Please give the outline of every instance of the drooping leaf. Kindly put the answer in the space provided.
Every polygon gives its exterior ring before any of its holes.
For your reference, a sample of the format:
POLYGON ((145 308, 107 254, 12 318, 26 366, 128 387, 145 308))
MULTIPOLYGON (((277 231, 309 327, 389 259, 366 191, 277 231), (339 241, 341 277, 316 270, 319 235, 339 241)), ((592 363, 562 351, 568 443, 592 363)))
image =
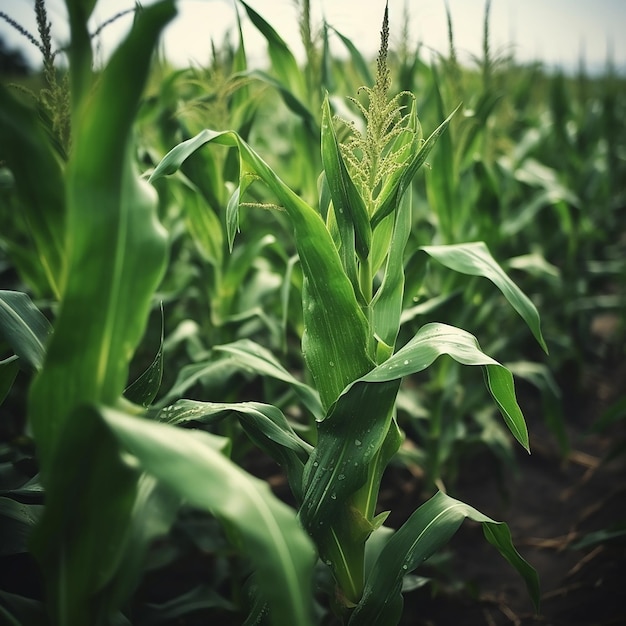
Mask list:
POLYGON ((181 400, 157 412, 156 419, 169 424, 176 425, 192 422, 211 424, 218 422, 230 416, 237 416, 244 430, 255 443, 286 470, 290 485, 295 497, 298 502, 302 500, 302 476, 304 466, 313 448, 297 435, 281 411, 274 406, 255 402, 226 403, 204 402, 189 400, 181 400))
POLYGON ((0 334, 23 363, 34 370, 40 369, 44 359, 47 341, 52 333, 52 327, 46 318, 25 293, 10 291, 0 290, 0 334))
POLYGON ((264 347, 248 339, 243 339, 232 343, 215 346, 214 350, 224 352, 231 356, 231 362, 245 369, 258 375, 270 377, 284 382, 291 386, 302 401, 304 405, 318 421, 324 417, 318 394, 313 388, 297 379, 281 365, 275 357, 264 347))
POLYGON ((401 592, 403 578, 448 542, 466 518, 482 523, 487 538, 518 571, 524 579, 534 604, 538 607, 539 597, 538 577, 534 569, 520 556, 512 545, 507 525, 495 522, 471 507, 438 491, 435 496, 416 510, 407 521, 383 546, 367 580, 362 598, 352 614, 349 622, 351 626, 366 624, 370 626, 382 626, 398 623, 402 612, 403 602, 401 592))
POLYGON ((463 365, 478 365, 484 367, 487 387, 498 406, 507 425, 514 436, 525 449, 529 451, 528 434, 525 421, 516 399, 513 378, 510 372, 498 362, 481 351, 478 342, 474 336, 462 329, 439 323, 429 323, 422 327, 410 341, 386 361, 358 380, 355 384, 396 380, 424 370, 443 354, 447 354, 463 365))
POLYGON ((317 127, 317 123, 313 115, 306 105, 300 100, 290 88, 264 71, 257 69, 249 70, 235 74, 233 78, 238 78, 255 79, 275 89, 279 93, 287 107, 300 118, 305 127, 311 132, 316 132, 317 127))
POLYGON ((370 71, 369 66, 358 49, 350 39, 340 33, 331 26, 330 29, 337 35, 348 50, 350 54, 350 56, 355 68, 357 69, 364 84, 370 85, 374 83, 374 80, 370 71))
POLYGON ((192 505, 211 512, 237 531, 245 552, 254 564, 256 581, 270 608, 271 622, 277 626, 288 624, 299 626, 311 626, 311 579, 314 560, 314 551, 308 538, 297 522, 295 512, 272 495, 267 484, 249 475, 214 449, 214 437, 200 431, 194 432, 137 418, 132 418, 111 409, 102 409, 101 414, 123 446, 137 459, 142 468, 192 505))
POLYGON ((488 278, 498 287, 508 301, 524 320, 529 327, 535 338, 547 354, 548 350, 541 332, 539 315, 534 305, 530 300, 508 276, 492 256, 483 241, 471 243, 436 246, 424 246, 420 248, 427 254, 445 266, 461 273, 488 278))
MULTIPOLYGON (((344 273, 339 255, 331 237, 320 215, 286 186, 267 164, 233 131, 219 132, 204 130, 193 138, 178 145, 165 156, 152 173, 150 181, 176 171, 191 154, 209 142, 238 148, 242 165, 240 185, 243 192, 255 177, 260 178, 275 195, 288 214, 294 227, 296 245, 304 275, 303 296, 304 334, 302 340, 303 355, 315 381, 324 407, 329 407, 348 384, 372 368, 372 360, 368 353, 368 324, 357 301, 352 285, 344 273)), ((241 194, 237 191, 237 201, 241 202, 241 194)))

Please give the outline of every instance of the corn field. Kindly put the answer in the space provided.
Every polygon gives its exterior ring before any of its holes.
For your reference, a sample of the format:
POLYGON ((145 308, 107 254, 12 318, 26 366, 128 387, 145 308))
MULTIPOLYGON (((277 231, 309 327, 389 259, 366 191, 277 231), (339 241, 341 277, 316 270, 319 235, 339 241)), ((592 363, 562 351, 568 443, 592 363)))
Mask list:
MULTIPOLYGON (((626 79, 608 62, 603 75, 551 73, 539 63, 523 65, 489 47, 489 2, 485 14, 484 55, 468 67, 457 60, 451 28, 449 53, 430 58, 407 39, 390 44, 389 25, 402 18, 382 6, 378 56, 371 60, 329 23, 316 33, 304 0, 299 27, 307 60, 300 64, 278 31, 242 0, 236 3, 239 20, 249 20, 268 44, 266 69, 250 68, 241 27, 202 67, 174 68, 158 53, 159 35, 177 11, 172 0, 136 10, 132 29, 102 68, 94 64, 95 39, 86 26, 94 1, 66 0, 72 41, 61 52, 52 50, 45 3, 36 0, 38 33, 22 32, 41 49, 43 69, 27 79, 1 78, 0 95, 0 624, 31 626, 152 626, 174 624, 377 626, 441 623, 618 623, 626 614, 610 604, 590 622, 559 621, 549 612, 555 589, 546 589, 529 549, 536 537, 501 503, 519 492, 519 476, 547 455, 561 468, 579 463, 610 480, 611 491, 591 494, 603 503, 624 490, 626 286, 626 79), (477 545, 523 590, 513 611, 503 599, 487 621, 429 616, 432 598, 470 598, 483 605, 491 590, 465 578, 461 540, 477 545), (500 495, 484 509, 472 497, 498 483, 500 495), (331 41, 344 47, 344 55, 331 54, 331 41)), ((624 559, 624 506, 604 507, 603 524, 592 528, 572 522, 562 546, 583 565, 601 553, 624 559)), ((560 594, 583 593, 573 585, 560 594)))

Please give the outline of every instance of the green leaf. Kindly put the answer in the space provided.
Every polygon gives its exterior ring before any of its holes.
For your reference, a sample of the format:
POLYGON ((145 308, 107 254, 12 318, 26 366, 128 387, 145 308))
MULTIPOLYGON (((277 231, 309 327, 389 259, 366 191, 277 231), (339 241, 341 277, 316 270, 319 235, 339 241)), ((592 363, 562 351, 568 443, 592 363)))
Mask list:
POLYGON ((515 550, 511 542, 511 537, 506 525, 495 522, 469 506, 440 492, 416 510, 407 521, 384 545, 367 580, 362 598, 352 614, 349 622, 351 626, 366 624, 370 626, 385 626, 398 623, 402 612, 403 602, 401 592, 403 577, 414 570, 439 549, 449 541, 464 520, 469 518, 482 524, 487 538, 519 572, 523 577, 536 608, 539 601, 539 587, 536 572, 515 550))
MULTIPOLYGON (((418 147, 412 157, 408 159, 405 165, 397 170, 390 176, 381 192, 377 198, 377 206, 371 220, 372 228, 375 229, 381 221, 393 211, 410 185, 415 175, 424 162, 437 141, 448 126, 452 118, 462 105, 458 105, 456 109, 452 112, 428 138, 423 144, 416 142, 418 147)), ((416 135, 420 127, 415 110, 413 110, 411 119, 416 135)))
POLYGON ((306 92, 304 79, 302 74, 293 55, 285 42, 271 25, 269 24, 245 2, 241 2, 248 16, 254 25, 264 37, 268 44, 268 52, 270 57, 272 70, 275 72, 279 80, 294 93, 297 98, 302 98, 306 92))
POLYGON ((155 541, 166 536, 176 518, 181 505, 181 497, 148 474, 143 473, 138 478, 136 496, 127 526, 126 549, 122 551, 116 573, 107 586, 107 592, 114 606, 122 606, 140 582, 145 572, 149 549, 154 545, 155 541))
MULTIPOLYGON (((175 172, 188 157, 205 144, 210 142, 239 148, 241 164, 240 190, 244 191, 254 178, 260 178, 275 195, 288 214, 294 227, 296 244, 304 276, 303 297, 304 332, 302 342, 304 358, 313 376, 324 408, 329 407, 347 385, 370 369, 372 365, 368 352, 368 324, 356 298, 353 287, 343 270, 339 255, 331 237, 319 213, 298 197, 248 145, 234 131, 216 132, 207 129, 172 149, 155 168, 150 180, 156 180, 165 175, 175 172)), ((241 202, 241 194, 236 190, 237 202, 241 202)))
POLYGON ((254 564, 257 583, 270 608, 271 622, 277 626, 287 624, 306 626, 311 624, 311 584, 314 552, 310 541, 297 522, 295 512, 272 495, 267 484, 247 474, 217 451, 212 437, 206 433, 189 431, 137 418, 132 418, 111 409, 102 409, 101 413, 115 435, 130 454, 136 457, 141 467, 193 506, 209 511, 236 530, 245 552, 254 564))
POLYGON ((157 199, 153 188, 139 178, 133 165, 133 155, 129 144, 134 119, 152 57, 152 44, 156 42, 160 30, 175 12, 172 2, 161 2, 143 11, 127 39, 115 53, 85 105, 74 129, 73 149, 67 172, 67 219, 68 272, 62 304, 42 371, 31 387, 30 417, 45 476, 49 457, 73 408, 86 402, 115 403, 126 385, 129 361, 143 334, 154 291, 164 271, 167 251, 167 236, 157 219, 157 199), (122 81, 127 87, 120 91, 122 81))
POLYGON ((404 252, 411 232, 412 200, 410 192, 402 197, 400 205, 396 211, 394 227, 382 283, 375 295, 372 302, 372 324, 376 337, 383 342, 387 349, 383 355, 386 360, 394 348, 401 320, 405 281, 404 266, 404 252))
POLYGON ((181 398, 187 390, 197 383, 206 381, 224 386, 229 377, 233 375, 238 369, 236 365, 230 357, 226 357, 219 359, 213 358, 196 363, 192 363, 183 367, 180 371, 172 387, 165 396, 158 400, 153 406, 161 408, 181 398))
POLYGON ((9 593, 5 591, 0 591, 0 621, 7 626, 23 626, 27 624, 30 626, 49 626, 50 623, 47 617, 45 607, 42 602, 14 594, 9 593))
POLYGON ((533 303, 506 274, 492 256, 483 241, 471 243, 436 246, 424 246, 420 249, 445 266, 460 273, 488 278, 499 288, 508 301, 524 320, 529 327, 535 338, 545 352, 549 353, 541 332, 539 315, 533 303))
POLYGON ((19 358, 12 356, 0 362, 0 405, 4 401, 12 387, 19 370, 19 358))
POLYGON ((3 148, 2 156, 13 173, 20 203, 22 217, 33 245, 33 253, 43 268, 48 284, 43 287, 44 292, 58 298, 62 289, 62 280, 66 259, 63 243, 65 228, 65 194, 63 184, 63 172, 58 158, 52 151, 49 139, 34 111, 28 109, 11 95, 4 86, 0 84, 0 144, 3 148))
POLYGON ((28 540, 31 532, 41 514, 43 507, 40 505, 30 505, 15 501, 11 498, 0 496, 0 548, 0 556, 12 554, 24 553, 28 551, 28 540))
POLYGON ((410 341, 390 358, 357 381, 354 385, 373 382, 386 382, 399 379, 424 370, 443 354, 447 354, 463 365, 479 365, 484 367, 487 387, 498 406, 509 429, 522 446, 529 452, 529 440, 525 421, 516 399, 513 378, 510 372, 498 362, 481 351, 477 339, 469 333, 456 327, 438 323, 432 323, 424 325, 410 341))
POLYGON ((43 269, 48 285, 37 285, 45 294, 49 293, 58 299, 63 287, 62 283, 66 260, 66 251, 64 247, 65 223, 65 194, 62 169, 58 159, 53 153, 49 140, 34 111, 28 109, 11 95, 4 85, 0 85, 0 143, 2 147, 2 159, 6 161, 13 174, 20 203, 21 215, 26 225, 28 235, 34 246, 34 254, 43 269))
MULTIPOLYGON (((121 596, 132 589, 117 590, 111 585, 126 549, 133 549, 127 544, 136 496, 138 473, 120 461, 117 441, 85 405, 117 403, 128 380, 128 364, 144 332, 154 292, 166 267, 167 236, 157 219, 157 199, 153 188, 139 178, 134 168, 133 127, 159 33, 175 13, 174 3, 166 0, 143 10, 125 41, 120 45, 88 94, 83 94, 87 74, 71 68, 75 78, 72 152, 66 170, 67 225, 65 242, 68 250, 67 274, 54 330, 42 368, 29 390, 29 418, 36 444, 46 496, 46 510, 33 538, 33 551, 43 570, 52 624, 75 626, 103 624, 119 609, 121 596)), ((85 13, 74 3, 71 8, 72 36, 82 37, 80 19, 85 13)), ((72 40, 73 53, 86 42, 72 40)))
POLYGON ((157 412, 156 419, 169 424, 177 425, 193 422, 213 424, 233 415, 238 418, 244 430, 252 440, 286 470, 292 491, 298 502, 302 501, 302 477, 304 465, 314 449, 297 435, 281 411, 273 406, 255 402, 225 403, 204 402, 189 400, 181 400, 157 412))
POLYGON ((13 291, 0 290, 0 334, 23 363, 34 370, 40 370, 45 356, 46 344, 52 332, 52 327, 46 318, 33 303, 27 294, 13 291))
POLYGON ((102 624, 119 607, 108 595, 107 588, 114 580, 121 562, 134 547, 129 543, 130 521, 135 501, 138 476, 137 470, 123 463, 119 454, 119 444, 93 410, 80 407, 71 417, 72 428, 66 428, 46 464, 46 504, 43 515, 31 538, 31 549, 38 561, 45 578, 47 603, 52 625, 79 626, 86 624, 102 624))
POLYGON ((163 309, 161 304, 161 331, 159 347, 152 362, 138 378, 125 389, 124 394, 127 399, 145 408, 149 407, 157 394, 161 384, 163 372, 163 354, 164 332, 164 322, 163 309))
POLYGON ((282 366, 272 354, 262 346, 248 339, 243 339, 232 343, 216 346, 214 350, 224 352, 231 356, 231 362, 236 364, 240 367, 257 375, 270 377, 284 382, 291 386, 301 399, 304 405, 318 421, 324 417, 318 394, 314 389, 298 380, 282 366))
POLYGON ((168 623, 172 624, 184 622, 186 616, 196 611, 211 609, 220 609, 234 612, 238 609, 234 604, 223 597, 211 586, 204 584, 195 587, 171 599, 161 603, 150 603, 142 606, 142 625, 147 626, 161 626, 168 623))
POLYGON ((255 69, 253 70, 247 70, 233 75, 233 79, 242 78, 251 79, 255 79, 277 90, 287 107, 301 119, 307 129, 312 132, 316 132, 318 127, 315 118, 309 109, 294 93, 288 86, 261 70, 255 69))
POLYGON ((369 85, 374 84, 374 79, 370 71, 369 66, 357 48, 350 39, 344 36, 331 26, 330 28, 340 39, 349 51, 352 62, 357 70, 364 84, 369 85))
POLYGON ((304 500, 300 510, 300 515, 303 525, 314 538, 322 559, 332 567, 342 591, 350 601, 357 602, 362 588, 363 551, 367 538, 374 528, 373 510, 376 499, 378 483, 365 488, 367 493, 356 494, 366 485, 369 475, 376 469, 378 456, 390 430, 393 407, 400 381, 391 381, 384 384, 353 384, 345 391, 331 408, 325 420, 318 425, 317 444, 306 465, 303 478, 304 500))
POLYGON ((223 249, 224 237, 222 225, 219 218, 205 200, 197 187, 189 182, 185 185, 188 191, 181 200, 184 211, 187 228, 203 258, 217 268, 221 268, 223 261, 223 249))
POLYGON ((364 260, 368 258, 371 245, 372 233, 365 204, 350 176, 340 151, 339 144, 334 128, 327 94, 322 107, 321 149, 323 165, 331 196, 336 219, 342 239, 343 246, 350 250, 355 247, 360 259, 364 260), (345 237, 350 237, 353 241, 347 242, 345 237))

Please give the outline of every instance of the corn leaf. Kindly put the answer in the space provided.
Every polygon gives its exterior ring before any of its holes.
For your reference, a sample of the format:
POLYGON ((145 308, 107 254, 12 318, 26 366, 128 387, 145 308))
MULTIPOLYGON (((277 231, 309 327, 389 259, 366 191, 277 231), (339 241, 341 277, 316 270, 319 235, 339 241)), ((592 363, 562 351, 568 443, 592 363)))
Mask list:
POLYGON ((321 143, 322 160, 337 222, 342 240, 342 247, 346 247, 354 260, 351 248, 355 247, 359 256, 363 261, 369 257, 372 235, 369 219, 365 205, 349 174, 339 148, 339 143, 334 128, 327 94, 322 105, 322 120, 321 143))
POLYGON ((366 507, 355 506, 353 499, 376 501, 376 493, 358 494, 377 465, 378 458, 391 426, 392 410, 400 381, 391 381, 381 385, 367 384, 353 384, 331 408, 325 420, 319 424, 317 444, 305 467, 303 478, 304 498, 300 511, 300 517, 304 526, 315 540, 321 558, 332 567, 342 589, 353 603, 358 600, 362 586, 362 575, 363 553, 366 539, 376 526, 372 515, 366 515, 366 507))
POLYGON ((304 332, 301 344, 305 360, 313 376, 324 408, 328 408, 346 386, 371 368, 372 362, 368 354, 368 324, 359 306, 351 283, 344 273, 338 252, 320 215, 283 183, 268 165, 234 131, 216 132, 207 129, 172 149, 157 166, 150 178, 151 182, 176 171, 187 158, 206 143, 212 142, 238 148, 241 162, 240 188, 234 193, 240 203, 243 193, 253 179, 260 178, 275 195, 288 214, 294 227, 296 244, 304 275, 303 298, 304 332))
POLYGON ((256 583, 269 606, 271 623, 277 626, 288 624, 307 626, 312 624, 311 599, 312 570, 314 562, 314 552, 310 541, 297 522, 295 512, 272 495, 267 484, 249 475, 216 451, 209 435, 201 432, 192 432, 145 420, 130 417, 110 409, 101 409, 102 416, 120 442, 139 462, 142 468, 187 501, 191 505, 211 512, 237 531, 246 553, 254 565, 256 583))
POLYGON ((273 88, 278 92, 289 109, 294 113, 301 118, 307 130, 314 132, 318 132, 317 124, 315 118, 305 103, 300 100, 289 87, 267 73, 261 70, 256 69, 254 70, 247 70, 243 72, 239 72, 232 77, 235 79, 240 78, 255 79, 273 88))
POLYGON ((156 193, 135 173, 128 144, 132 125, 151 58, 150 40, 156 41, 159 30, 174 14, 173 4, 165 1, 143 12, 128 38, 113 56, 83 112, 81 126, 76 128, 72 155, 68 164, 67 185, 68 214, 67 239, 70 252, 65 292, 43 370, 31 389, 31 419, 45 473, 47 455, 55 444, 72 409, 79 404, 95 401, 114 404, 127 383, 129 361, 143 333, 153 294, 164 270, 166 258, 166 234, 156 219, 156 193), (118 89, 121 80, 128 86, 123 90, 118 89))
POLYGON ((352 62, 360 75, 360 77, 364 84, 369 85, 373 84, 374 80, 370 71, 369 66, 357 48, 350 39, 343 35, 331 26, 329 28, 338 36, 349 52, 352 62))
POLYGON ((28 551, 28 539, 33 528, 42 511, 42 505, 31 505, 20 502, 8 497, 0 496, 0 516, 2 531, 2 535, 0 538, 0 556, 23 553, 28 551))
POLYGON ((449 541, 466 518, 481 523, 486 537, 518 571, 524 579, 532 599, 537 608, 539 600, 539 587, 537 573, 517 552, 511 543, 511 536, 507 526, 494 521, 467 505, 440 492, 416 510, 407 521, 388 541, 382 549, 367 580, 362 598, 352 614, 349 622, 351 626, 366 624, 370 626, 382 626, 398 623, 402 612, 403 602, 401 591, 403 578, 449 541))
POLYGON ((0 290, 0 334, 26 367, 37 370, 41 368, 45 356, 46 344, 52 332, 52 327, 46 318, 33 303, 27 294, 13 291, 0 290))
POLYGON ((163 371, 164 321, 163 310, 161 306, 161 332, 159 346, 154 358, 150 364, 141 375, 128 386, 124 391, 124 396, 129 400, 145 408, 150 406, 157 394, 161 386, 163 371))
MULTIPOLYGON (((0 159, 6 162, 14 176, 21 213, 20 217, 24 220, 29 238, 33 243, 38 261, 47 280, 47 285, 36 285, 43 295, 52 295, 58 300, 62 290, 62 277, 65 269, 66 253, 64 248, 65 214, 65 194, 62 169, 58 159, 52 152, 49 140, 34 111, 28 109, 11 95, 4 85, 0 86, 0 159)), ((10 214, 6 213, 3 219, 15 219, 10 214)))
POLYGON ((47 625, 48 621, 44 604, 40 601, 4 591, 0 591, 0 618, 3 624, 10 626, 22 626, 25 624, 31 624, 34 626, 42 626, 47 625))
POLYGON ((538 343, 547 354, 548 350, 541 332, 539 315, 535 306, 529 299, 506 274, 492 256, 483 242, 439 246, 424 246, 420 249, 445 266, 460 273, 488 278, 499 288, 507 300, 524 320, 530 329, 538 343))
POLYGON ((19 371, 19 360, 17 357, 13 356, 0 361, 0 405, 4 401, 12 387, 19 371))
POLYGON ((223 263, 223 248, 224 241, 223 228, 219 218, 192 182, 188 184, 188 191, 180 201, 184 209, 187 228, 203 258, 217 269, 221 268, 223 263))
POLYGON ((262 346, 248 339, 243 339, 232 343, 216 346, 213 350, 224 352, 231 356, 231 361, 247 371, 253 372, 257 375, 265 376, 280 380, 291 386, 301 399, 304 405, 318 421, 324 417, 318 394, 314 389, 298 380, 282 366, 272 354, 262 346))
POLYGON ((240 0, 249 18, 266 40, 268 44, 268 52, 271 62, 272 69, 281 83, 298 98, 302 99, 306 91, 303 76, 292 53, 285 42, 271 25, 266 22, 263 18, 244 2, 240 0))
MULTIPOLYGON (((107 428, 92 410, 82 407, 75 410, 68 421, 73 427, 65 429, 62 437, 47 458, 45 490, 46 504, 42 518, 31 536, 31 549, 38 561, 46 581, 47 603, 52 625, 79 626, 86 624, 102 624, 118 608, 106 590, 114 581, 124 554, 134 548, 128 543, 130 524, 136 496, 138 472, 121 461, 119 453, 119 445, 107 428)), ((124 576, 139 576, 139 572, 126 571, 124 576)))
POLYGON ((496 402, 509 429, 520 444, 529 452, 529 440, 525 421, 516 399, 513 378, 509 370, 492 358, 482 352, 476 338, 462 329, 439 323, 429 323, 422 327, 412 339, 385 362, 355 382, 355 385, 373 382, 386 383, 424 370, 440 356, 446 354, 463 365, 478 365, 484 367, 487 387, 496 402))
MULTIPOLYGON (((462 105, 458 106, 423 143, 417 142, 417 151, 407 160, 405 164, 390 176, 383 189, 377 198, 377 206, 371 220, 372 228, 375 229, 382 220, 392 212, 410 185, 416 173, 423 164, 437 141, 448 126, 452 118, 462 105)), ((420 129, 418 117, 413 111, 411 118, 414 132, 419 136, 420 129)))
POLYGON ((385 344, 384 358, 388 358, 393 350, 399 329, 402 311, 405 281, 404 268, 404 252, 411 232, 412 198, 410 192, 402 197, 395 216, 395 221, 382 283, 372 302, 372 324, 376 337, 385 344))
POLYGON ((237 416, 244 430, 252 440, 286 470, 292 491, 298 502, 302 500, 302 477, 304 465, 312 451, 312 447, 297 435, 281 411, 274 406, 254 402, 224 403, 204 402, 189 400, 181 400, 158 412, 154 417, 160 421, 174 425, 196 422, 211 425, 231 416, 237 416))
MULTIPOLYGON (((117 607, 119 596, 108 591, 127 544, 135 500, 138 474, 120 461, 118 444, 97 419, 91 419, 83 406, 98 403, 113 405, 118 401, 127 382, 129 361, 143 334, 154 291, 164 271, 167 251, 165 233, 157 220, 157 199, 154 190, 135 173, 130 142, 134 120, 159 32, 175 14, 174 3, 167 0, 145 9, 100 76, 99 82, 83 101, 77 92, 72 151, 66 173, 67 230, 68 263, 61 304, 43 367, 31 386, 28 407, 46 493, 46 511, 34 537, 33 550, 45 574, 52 623, 73 626, 103 623, 117 607)), ((84 13, 74 4, 71 9, 75 20, 84 13)))

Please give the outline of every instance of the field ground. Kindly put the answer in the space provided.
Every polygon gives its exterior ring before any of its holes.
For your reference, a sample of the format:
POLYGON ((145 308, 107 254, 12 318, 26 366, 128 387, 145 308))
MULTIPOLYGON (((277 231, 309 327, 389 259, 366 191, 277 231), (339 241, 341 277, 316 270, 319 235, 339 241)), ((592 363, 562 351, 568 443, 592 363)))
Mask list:
MULTIPOLYGON (((502 476, 500 481, 495 481, 493 469, 484 457, 464 468, 456 496, 496 519, 509 523, 516 547, 539 572, 542 596, 541 614, 535 615, 522 581, 516 573, 484 539, 479 525, 464 524, 450 544, 454 552, 450 564, 456 580, 466 583, 462 589, 434 594, 427 588, 407 596, 404 626, 441 626, 453 624, 494 626, 544 624, 552 626, 600 626, 626 623, 626 607, 624 603, 624 567, 626 563, 626 543, 622 540, 575 549, 573 545, 589 533, 624 525, 626 518, 626 464, 623 454, 611 461, 603 461, 613 448, 626 440, 624 423, 601 435, 590 432, 590 427, 608 405, 622 393, 626 380, 625 364, 608 359, 587 372, 581 386, 567 385, 566 414, 572 451, 564 462, 536 410, 532 409, 533 400, 530 394, 520 399, 530 425, 532 455, 518 452, 519 474, 502 476)), ((413 494, 408 480, 401 488, 408 507, 413 494)))

